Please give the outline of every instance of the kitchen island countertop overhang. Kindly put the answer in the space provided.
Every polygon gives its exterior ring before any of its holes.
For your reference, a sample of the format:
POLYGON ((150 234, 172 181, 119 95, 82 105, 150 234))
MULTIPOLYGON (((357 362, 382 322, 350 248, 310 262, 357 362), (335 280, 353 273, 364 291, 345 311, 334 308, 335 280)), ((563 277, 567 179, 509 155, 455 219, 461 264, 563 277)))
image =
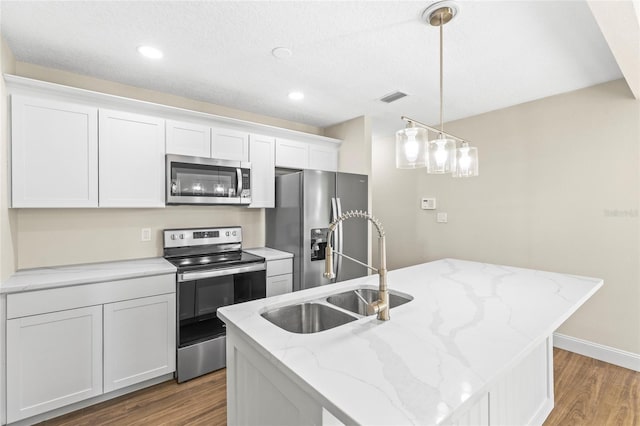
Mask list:
POLYGON ((445 424, 480 400, 505 373, 548 339, 557 328, 604 284, 601 279, 451 259, 444 259, 389 272, 389 289, 414 297, 412 301, 391 310, 391 320, 383 323, 371 315, 320 333, 296 334, 281 329, 263 318, 260 314, 271 309, 317 299, 364 286, 376 288, 377 276, 370 276, 284 295, 221 308, 219 313, 231 333, 244 340, 264 358, 341 422, 352 424, 445 424))

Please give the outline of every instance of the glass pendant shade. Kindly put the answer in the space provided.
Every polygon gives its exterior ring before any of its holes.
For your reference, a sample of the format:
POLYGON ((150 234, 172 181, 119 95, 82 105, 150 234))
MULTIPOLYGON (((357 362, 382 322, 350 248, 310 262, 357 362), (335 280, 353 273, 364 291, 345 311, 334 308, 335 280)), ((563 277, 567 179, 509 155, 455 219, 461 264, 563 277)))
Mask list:
POLYGON ((426 129, 415 127, 408 127, 396 132, 396 168, 419 168, 426 167, 426 150, 428 133, 426 129))
POLYGON ((445 138, 442 134, 438 139, 429 141, 428 147, 427 164, 427 173, 432 174, 441 174, 453 172, 455 164, 455 157, 456 145, 454 140, 445 138))
POLYGON ((478 158, 478 152, 477 148, 469 146, 467 142, 463 142, 461 147, 455 150, 455 167, 453 173, 453 177, 469 177, 478 176, 479 172, 478 165, 479 165, 478 158))

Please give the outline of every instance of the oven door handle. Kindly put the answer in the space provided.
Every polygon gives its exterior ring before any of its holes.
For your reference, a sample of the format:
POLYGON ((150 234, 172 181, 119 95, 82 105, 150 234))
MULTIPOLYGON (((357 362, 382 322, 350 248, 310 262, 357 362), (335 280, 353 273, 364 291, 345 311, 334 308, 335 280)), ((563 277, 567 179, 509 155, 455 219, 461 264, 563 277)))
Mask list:
POLYGON ((177 277, 178 282, 183 282, 216 277, 232 275, 257 271, 266 270, 266 263, 261 263, 244 266, 230 268, 226 268, 203 271, 179 273, 177 277))

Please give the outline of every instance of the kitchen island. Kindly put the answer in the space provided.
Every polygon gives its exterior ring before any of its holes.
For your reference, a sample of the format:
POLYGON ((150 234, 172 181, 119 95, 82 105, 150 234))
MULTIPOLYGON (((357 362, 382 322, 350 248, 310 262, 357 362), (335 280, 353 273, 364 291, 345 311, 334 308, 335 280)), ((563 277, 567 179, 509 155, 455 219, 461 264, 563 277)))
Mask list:
POLYGON ((378 288, 376 275, 222 308, 218 312, 227 325, 227 387, 229 424, 493 424, 541 424, 553 407, 553 378, 552 333, 603 285, 599 279, 450 259, 445 259, 388 272, 389 290, 414 298, 409 302, 391 309, 391 321, 381 322, 371 315, 318 333, 299 334, 286 331, 266 320, 260 314, 280 307, 311 301, 324 301, 330 295, 362 287, 378 288))

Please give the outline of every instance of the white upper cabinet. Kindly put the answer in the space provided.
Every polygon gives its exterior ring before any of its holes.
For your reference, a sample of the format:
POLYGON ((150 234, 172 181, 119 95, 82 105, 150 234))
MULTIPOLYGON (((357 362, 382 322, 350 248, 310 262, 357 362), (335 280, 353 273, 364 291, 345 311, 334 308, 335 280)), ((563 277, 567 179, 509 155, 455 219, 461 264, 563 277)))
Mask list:
POLYGON ((211 157, 217 159, 222 159, 240 161, 245 162, 249 161, 249 142, 248 133, 234 130, 219 128, 212 128, 211 149, 211 157))
POLYGON ((100 207, 164 207, 165 161, 165 120, 154 117, 111 110, 99 109, 99 173, 100 207))
POLYGON ((198 124, 167 120, 166 149, 167 154, 173 154, 230 160, 245 162, 249 161, 249 133, 223 128, 213 128, 203 124, 198 124))
POLYGON ((275 138, 266 136, 251 134, 249 140, 249 145, 250 160, 252 169, 251 174, 251 203, 248 207, 259 208, 268 208, 275 207, 275 138))
POLYGON ((12 207, 98 207, 98 141, 97 108, 63 102, 17 95, 12 95, 11 100, 12 113, 11 130, 11 175, 12 207))
POLYGON ((190 156, 207 157, 211 157, 211 131, 210 127, 201 125, 176 121, 170 120, 166 120, 166 153, 190 156))
POLYGON ((297 169, 310 169, 332 171, 338 171, 338 147, 332 145, 323 145, 282 139, 278 139, 276 143, 276 159, 275 163, 277 167, 297 169))
POLYGON ((252 208, 272 207, 274 202, 274 168, 337 170, 340 140, 279 128, 146 102, 5 74, 6 87, 11 99, 10 172, 11 208, 85 208, 89 207, 142 208, 165 206, 165 153, 252 163, 252 208))
POLYGON ((332 146, 324 146, 313 144, 309 144, 309 169, 313 169, 331 171, 338 171, 338 150, 332 146))
POLYGON ((300 142, 283 139, 278 139, 276 142, 276 166, 280 167, 298 169, 304 169, 308 168, 309 144, 300 142))

